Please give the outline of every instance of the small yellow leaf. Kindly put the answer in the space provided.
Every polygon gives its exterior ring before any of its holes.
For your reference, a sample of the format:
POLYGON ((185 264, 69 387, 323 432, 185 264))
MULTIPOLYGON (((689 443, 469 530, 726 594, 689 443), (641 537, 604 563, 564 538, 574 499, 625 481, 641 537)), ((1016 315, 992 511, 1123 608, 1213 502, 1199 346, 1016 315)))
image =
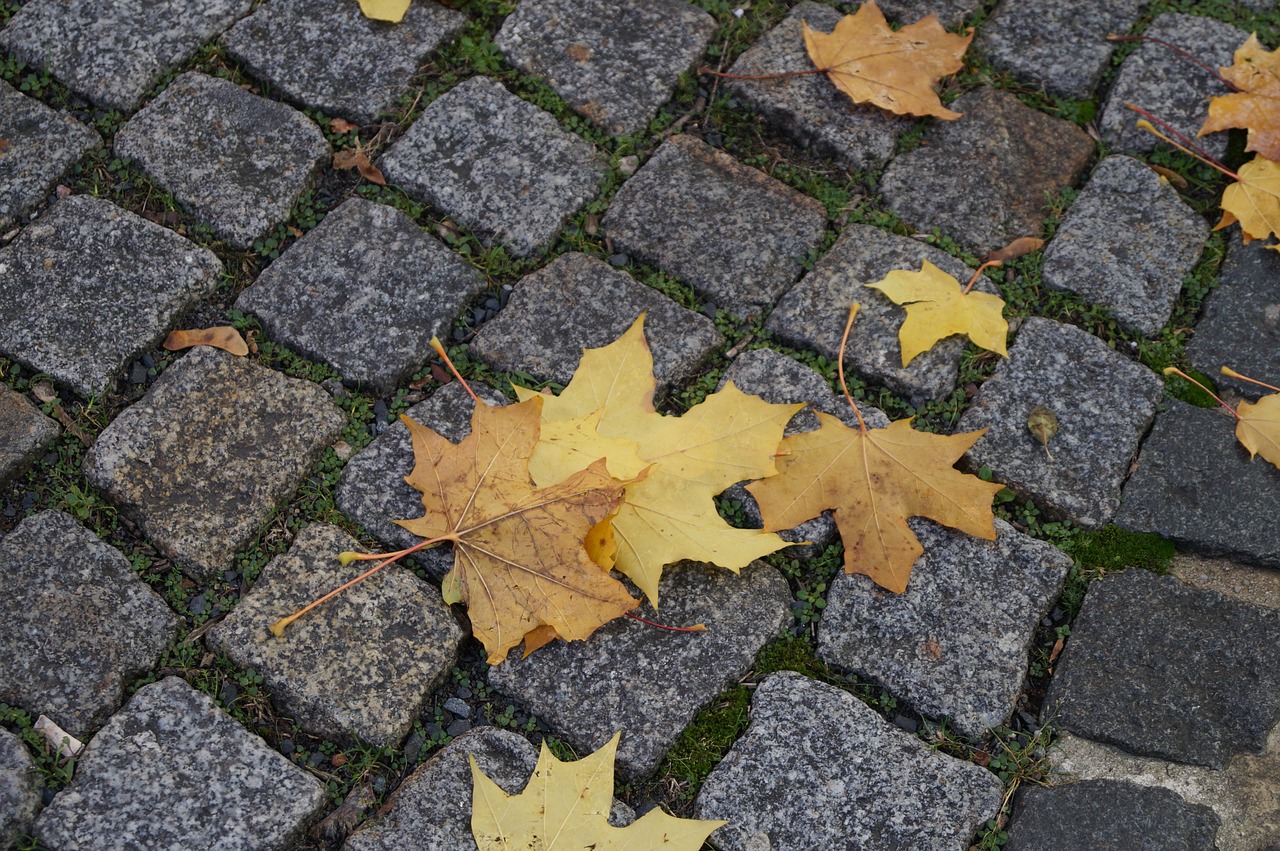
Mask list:
POLYGON ((1237 405, 1236 412, 1238 416, 1236 435, 1241 444, 1250 452, 1251 458, 1259 455, 1280 469, 1280 393, 1264 396, 1255 403, 1242 401, 1237 405))
POLYGON ((399 23, 403 18, 410 4, 410 0, 358 0, 361 11, 367 18, 394 23, 399 23))
POLYGON ((172 331, 163 342, 163 349, 174 351, 196 346, 207 346, 219 348, 237 356, 246 356, 249 352, 248 346, 237 330, 231 326, 219 326, 205 329, 179 330, 172 331))
MULTIPOLYGON (((1215 230, 1224 228, 1238 221, 1241 226, 1245 245, 1255 239, 1264 239, 1272 235, 1280 236, 1280 163, 1256 156, 1238 170, 1239 181, 1230 185, 1224 190, 1221 203, 1223 215, 1215 230)), ((1280 245, 1273 244, 1266 247, 1280 250, 1280 245)))

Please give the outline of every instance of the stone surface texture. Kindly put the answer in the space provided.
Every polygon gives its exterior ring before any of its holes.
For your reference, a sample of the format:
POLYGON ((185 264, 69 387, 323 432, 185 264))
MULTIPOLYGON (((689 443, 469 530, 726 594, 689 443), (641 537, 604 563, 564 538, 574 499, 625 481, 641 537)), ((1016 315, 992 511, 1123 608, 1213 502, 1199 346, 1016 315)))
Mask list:
POLYGON ((171 365, 140 401, 125 410, 103 431, 85 458, 84 469, 90 483, 102 490, 140 525, 150 542, 192 576, 206 577, 230 567, 236 551, 248 544, 281 501, 290 495, 326 446, 333 442, 347 420, 321 388, 207 347, 197 347, 171 365))
MULTIPOLYGON (((791 136, 800 144, 855 170, 873 169, 882 166, 893 154, 898 134, 910 125, 910 119, 891 115, 871 105, 855 105, 823 75, 805 75, 766 80, 724 80, 725 87, 737 98, 768 119, 778 130, 791 136)), ((802 23, 807 22, 811 28, 826 32, 832 31, 842 15, 832 7, 806 0, 794 8, 778 25, 755 42, 729 70, 732 74, 750 76, 777 74, 813 66, 804 47, 802 23)))
POLYGON ((1045 198, 1071 186, 1083 174, 1093 156, 1094 142, 1077 126, 1026 107, 1011 93, 985 88, 967 93, 950 106, 965 117, 953 122, 937 122, 926 131, 922 145, 893 159, 886 170, 880 186, 888 207, 918 230, 935 228, 981 254, 999 248, 1022 236, 1040 236, 1048 208, 1045 198))
POLYGON ((690 379, 711 351, 723 345, 724 339, 710 319, 687 309, 621 271, 582 253, 567 253, 520 281, 501 314, 481 328, 472 343, 472 351, 498 371, 522 371, 541 379, 567 384, 577 367, 583 349, 603 347, 621 336, 643 312, 645 332, 654 356, 654 373, 663 387, 690 379))
POLYGON ((4 729, 0 729, 0 848, 7 849, 17 846, 18 840, 29 832, 42 803, 36 765, 19 737, 4 729))
POLYGON ((841 573, 833 580, 818 632, 818 655, 826 663, 880 683, 925 716, 949 718, 953 729, 976 740, 1007 722, 1023 689, 1030 650, 1039 622, 1049 611, 1061 590, 1072 560, 1050 544, 1020 534, 1002 520, 995 520, 997 540, 985 541, 917 517, 909 522, 925 552, 914 564, 906 591, 897 595, 884 591, 864 575, 841 573))
POLYGON ((1157 533, 1195 552, 1280 568, 1280 541, 1272 527, 1251 518, 1280 517, 1280 471, 1260 457, 1250 461, 1248 451, 1235 439, 1235 420, 1219 409, 1204 409, 1170 399, 1143 445, 1136 470, 1125 487, 1116 523, 1131 530, 1157 533))
POLYGON ((74 92, 97 105, 130 113, 164 74, 187 60, 200 45, 219 34, 250 9, 251 0, 210 0, 196 4, 175 0, 36 0, 23 5, 0 34, 0 46, 34 69, 45 69, 74 92))
POLYGON ((15 479, 51 445, 61 433, 61 429, 57 423, 47 417, 21 394, 11 390, 6 386, 0 385, 0 436, 0 484, 0 488, 15 479))
POLYGON ((377 746, 397 747, 409 732, 431 691, 455 663, 463 633, 437 590, 400 566, 388 567, 290 625, 282 637, 273 636, 264 628, 367 570, 372 565, 359 561, 342 568, 337 559, 339 552, 361 550, 359 544, 336 527, 316 524, 301 531, 288 552, 269 561, 248 595, 207 635, 207 647, 223 653, 239 667, 259 672, 278 709, 305 729, 330 740, 356 740, 377 746))
POLYGON ((913 23, 931 14, 936 15, 944 27, 952 28, 958 25, 978 10, 982 4, 977 0, 881 0, 877 4, 891 22, 903 25, 913 23))
MULTIPOLYGON (((492 686, 523 701, 539 718, 556 727, 580 753, 593 752, 621 729, 625 731, 617 754, 616 777, 640 781, 654 773, 665 754, 697 712, 747 671, 760 648, 790 624, 790 593, 784 580, 774 569, 757 561, 737 574, 715 567, 690 562, 667 568, 660 586, 662 605, 660 622, 676 624, 706 623, 706 633, 668 633, 626 618, 610 622, 584 642, 555 642, 518 661, 514 655, 488 673, 492 686)), ((652 620, 658 617, 646 603, 639 614, 652 620)))
POLYGON ((398 99, 410 88, 411 78, 430 53, 456 36, 467 22, 461 14, 429 0, 411 2, 401 22, 391 25, 366 18, 356 6, 342 0, 274 0, 261 6, 224 35, 223 42, 229 54, 245 66, 247 71, 286 97, 308 107, 361 124, 373 124, 394 108, 398 99))
POLYGON ((1260 240, 1244 246, 1233 233, 1225 260, 1219 271, 1219 286, 1206 299, 1202 315, 1186 352, 1194 366, 1212 378, 1218 387, 1250 399, 1273 392, 1257 385, 1220 375, 1220 368, 1225 365, 1242 374, 1280 386, 1280 252, 1268 248, 1260 240))
POLYGON ((974 468, 990 467, 995 480, 1030 498, 1052 519, 1067 519, 1086 528, 1098 528, 1111 520, 1119 506, 1121 487, 1140 440, 1153 419, 1164 386, 1155 373, 1115 352, 1099 339, 1075 327, 1040 318, 1023 321, 1008 357, 984 384, 957 426, 957 432, 989 429, 966 454, 965 462, 974 468), (1057 418, 1059 428, 1047 447, 1053 458, 1027 428, 1027 418, 1035 406, 1047 407, 1057 418))
POLYGON ((103 199, 75 195, 61 201, 19 234, 12 244, 0 250, 0 353, 60 381, 85 398, 112 390, 116 377, 133 358, 162 341, 175 317, 215 290, 223 267, 215 255, 167 229, 128 212, 103 199))
POLYGON ((137 578, 125 557, 62 512, 50 510, 26 518, 0 541, 0 560, 6 567, 0 578, 0 690, 0 702, 23 708, 34 717, 43 713, 74 736, 82 737, 99 726, 119 707, 131 682, 153 667, 177 633, 179 621, 162 599, 137 578))
POLYGON ((1044 717, 1060 728, 1097 741, 1113 744, 1133 753, 1222 770, 1233 755, 1263 753, 1269 734, 1280 720, 1280 678, 1272 662, 1280 648, 1280 611, 1238 602, 1214 592, 1190 588, 1175 579, 1134 568, 1092 582, 1044 703, 1044 717))
POLYGON ((108 848, 215 848, 239 851, 291 849, 326 802, 325 787, 219 709, 209 697, 191 688, 181 678, 169 677, 140 689, 123 709, 89 742, 70 785, 57 795, 36 820, 35 834, 46 846, 73 851, 108 848))
POLYGON ((886 851, 964 851, 976 826, 996 814, 1001 802, 1001 786, 993 775, 973 765, 930 750, 924 743, 893 727, 850 694, 790 671, 768 676, 754 691, 750 727, 705 781, 696 802, 695 817, 730 821, 711 836, 711 843, 722 851, 806 851, 819 848, 874 848, 886 851))
POLYGON ((310 186, 321 168, 329 164, 331 150, 321 131, 306 116, 284 104, 252 94, 231 81, 189 71, 176 79, 118 132, 113 145, 117 156, 133 159, 158 185, 171 193, 181 206, 234 248, 246 249, 289 217, 293 204, 310 186))
POLYGON ((519 257, 536 256, 551 244, 567 220, 597 194, 606 169, 597 151, 583 139, 562 129, 552 116, 507 91, 499 82, 483 77, 473 77, 457 85, 428 106, 422 115, 377 163, 389 180, 417 200, 427 203, 476 232, 485 244, 500 244, 519 257))
POLYGON ((1076 293, 1093 303, 1110 308, 1121 324, 1147 337, 1155 336, 1168 321, 1183 281, 1195 264, 1209 235, 1209 224, 1182 201, 1174 187, 1139 160, 1124 156, 1111 156, 1100 163, 1065 216, 1043 254, 1042 279, 1047 286, 1076 293))
POLYGON ((1280 609, 1280 571, 1236 562, 1221 558, 1212 558, 1184 552, 1177 553, 1169 567, 1169 574, 1190 586, 1201 589, 1214 591, 1237 600, 1255 605, 1280 609))
POLYGON ((0 147, 0 228, 6 228, 39 203, 53 186, 84 153, 103 144, 97 132, 64 113, 60 113, 21 93, 7 83, 0 81, 0 137, 6 144, 0 147))
POLYGON ((644 129, 671 95, 680 74, 692 69, 701 58, 716 25, 714 18, 685 0, 649 0, 643 3, 619 3, 614 0, 525 0, 506 19, 495 41, 510 63, 524 72, 545 80, 574 110, 611 135, 627 135, 644 129))
POLYGON ((236 301, 236 308, 259 316, 269 337, 306 356, 329 364, 339 371, 346 382, 379 396, 387 395, 431 357, 430 338, 447 336, 452 322, 487 285, 481 274, 395 208, 354 197, 346 201, 272 263, 236 301))
POLYGON ((719 307, 742 316, 766 310, 801 273, 801 260, 820 246, 825 228, 825 210, 820 203, 686 134, 670 137, 618 192, 602 223, 615 249, 684 281, 719 307))

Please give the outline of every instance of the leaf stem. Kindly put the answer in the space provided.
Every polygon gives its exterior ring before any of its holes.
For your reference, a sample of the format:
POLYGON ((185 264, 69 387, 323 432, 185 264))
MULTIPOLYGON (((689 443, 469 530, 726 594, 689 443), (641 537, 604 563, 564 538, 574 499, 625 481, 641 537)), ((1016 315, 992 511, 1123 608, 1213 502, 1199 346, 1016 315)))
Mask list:
POLYGON ((962 295, 967 294, 972 290, 983 271, 989 268, 997 268, 1002 266, 1003 262, 999 260, 993 260, 982 263, 974 272, 968 283, 962 290, 962 295))
POLYGON ((778 79, 791 77, 826 73, 828 69, 821 69, 817 68, 797 71, 780 72, 771 74, 751 75, 741 75, 716 71, 707 67, 698 68, 697 74, 729 79, 754 80, 778 79))
POLYGON ((1151 133, 1174 147, 1222 173, 1236 181, 1240 180, 1239 175, 1228 169, 1187 137, 1165 122, 1146 110, 1126 101, 1123 106, 1143 116, 1146 121, 1139 121, 1136 126, 1151 133), (1159 125, 1180 140, 1183 144, 1156 130, 1152 122, 1159 125))
POLYGON ((708 629, 705 624, 697 624, 687 627, 677 627, 658 623, 647 619, 630 612, 624 612, 625 616, 646 625, 666 631, 689 633, 696 632, 704 632, 708 629))
POLYGON ((1218 71, 1206 64, 1188 51, 1176 45, 1158 38, 1143 35, 1137 36, 1124 36, 1112 34, 1108 34, 1105 39, 1110 42, 1146 41, 1160 45, 1182 56, 1215 78, 1225 86, 1236 92, 1242 91, 1235 84, 1223 77, 1218 71))
POLYGON ((1237 420, 1241 418, 1234 408, 1210 390, 1202 383, 1176 367, 1169 366, 1165 368, 1162 373, 1166 375, 1175 374, 1194 384, 1217 401, 1223 407, 1233 415, 1237 420))
POLYGON ((1243 375, 1226 366, 1221 366, 1220 373, 1226 376, 1254 384, 1276 392, 1280 392, 1280 387, 1276 387, 1266 383, 1243 375))
POLYGON ((450 370, 456 379, 460 382, 464 389, 474 402, 478 403, 479 399, 459 372, 454 364, 449 357, 443 346, 437 337, 433 336, 429 343, 431 347, 444 362, 450 370))
POLYGON ((865 434, 868 429, 858 407, 854 401, 848 388, 844 374, 844 356, 852 325, 860 307, 860 303, 855 302, 851 306, 838 351, 837 368, 839 382, 846 399, 856 415, 861 432, 865 434))

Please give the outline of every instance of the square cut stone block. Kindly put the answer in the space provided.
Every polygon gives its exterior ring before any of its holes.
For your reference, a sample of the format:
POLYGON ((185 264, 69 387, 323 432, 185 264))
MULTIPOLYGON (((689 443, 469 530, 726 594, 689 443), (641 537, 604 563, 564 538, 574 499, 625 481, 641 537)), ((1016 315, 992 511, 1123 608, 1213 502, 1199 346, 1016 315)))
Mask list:
POLYGON ((1218 386, 1251 400, 1273 392, 1254 384, 1222 376, 1221 366, 1228 366, 1239 373, 1280 387, 1280 252, 1270 249, 1260 240, 1244 245, 1232 233, 1225 261, 1219 271, 1219 286, 1206 298, 1204 309, 1186 351, 1194 367, 1212 378, 1218 386))
POLYGON ((827 224, 822 204, 693 137, 681 135, 669 138, 619 190, 602 223, 615 248, 680 279, 721 307, 740 315, 757 314, 771 306, 801 273, 803 258, 820 247, 827 224))
POLYGON ((135 160, 160 186, 171 193, 181 206, 235 248, 246 249, 289 217, 294 202, 309 188, 317 173, 329 163, 331 151, 321 131, 306 116, 284 104, 252 94, 230 81, 191 71, 179 77, 120 130, 113 145, 117 156, 135 160))
POLYGON ((685 0, 648 0, 642 3, 619 3, 614 0, 525 0, 506 19, 495 41, 512 66, 544 80, 577 112, 610 134, 625 135, 642 131, 670 97, 680 74, 695 67, 717 25, 712 17, 685 0))
POLYGON ((363 124, 372 124, 396 106, 397 99, 409 90, 412 76, 430 53, 460 33, 466 22, 464 16, 429 0, 414 0, 401 22, 394 24, 367 19, 349 0, 270 0, 222 36, 227 51, 255 77, 271 84, 273 90, 297 103, 363 124))
POLYGON ((13 243, 0 250, 0 353, 60 381, 85 398, 109 391, 126 365, 163 339, 175 317, 215 290, 223 267, 215 255, 167 229, 121 209, 107 200, 73 195, 57 203, 37 221, 27 226, 13 243))
POLYGON ((354 197, 341 205, 273 262, 239 298, 235 306, 262 319, 268 336, 309 357, 333 365, 348 383, 382 396, 387 394, 431 357, 430 338, 445 335, 454 319, 485 287, 484 277, 395 208, 354 197))
POLYGON ((507 306, 497 317, 482 327, 472 343, 472 351, 499 371, 524 371, 541 378, 567 385, 577 367, 584 348, 603 347, 621 336, 642 313, 646 314, 645 331, 654 355, 654 372, 662 387, 689 379, 709 354, 725 342, 710 319, 687 309, 623 272, 584 254, 568 253, 523 279, 514 290, 507 306))
POLYGON ((163 600, 137 577, 125 557, 62 512, 49 510, 24 519, 0 543, 0 622, 0 702, 21 707, 34 716, 44 714, 73 735, 81 738, 101 725, 119 706, 133 680, 154 666, 167 645, 176 637, 179 621, 163 600))
POLYGON ((1099 528, 1111 520, 1119 506, 1120 490, 1164 390, 1160 378, 1144 366, 1129 360, 1086 331, 1042 318, 1024 320, 1007 359, 983 385, 957 427, 957 433, 988 429, 963 459, 970 468, 990 467, 994 480, 1031 499, 1052 519, 1068 519, 1085 528, 1099 528), (1059 428, 1046 449, 1027 427, 1028 414, 1038 405, 1054 413, 1059 428))
POLYGON ((29 833, 42 803, 42 783, 38 770, 27 749, 19 737, 5 729, 0 729, 0 848, 16 848, 21 837, 29 833))
POLYGON ((103 144, 97 132, 63 113, 56 112, 40 102, 21 93, 5 82, 0 81, 0 170, 0 228, 6 228, 39 203, 53 186, 84 153, 103 144))
POLYGON ((11 390, 6 386, 0 384, 0 487, 4 486, 24 472, 57 438, 61 432, 60 425, 47 417, 21 394, 11 390))
POLYGON ((0 34, 0 45, 35 70, 46 69, 73 92, 98 105, 128 113, 134 110, 147 92, 168 72, 185 62, 199 46, 218 35, 249 10, 251 0, 203 0, 197 4, 178 0, 35 0, 23 5, 0 34))
POLYGON ((143 398, 122 412, 101 434, 84 459, 86 477, 134 519, 157 548, 192 577, 204 578, 229 568, 236 552, 249 543, 280 503, 292 493, 321 452, 334 441, 347 420, 319 385, 286 376, 215 349, 199 346, 168 367, 143 398))
POLYGON ((429 204, 476 232, 486 244, 500 244, 519 257, 535 256, 551 245, 567 220, 598 193, 607 168, 592 144, 562 129, 552 116, 507 91, 499 82, 483 77, 473 77, 459 84, 432 103, 394 146, 377 163, 388 179, 416 200, 429 204))
POLYGON ((343 568, 336 557, 343 551, 359 551, 359 544, 334 526, 313 525, 300 532, 287 554, 275 557, 266 566, 250 593, 207 636, 209 648, 226 654, 238 667, 256 669, 279 711, 295 720, 305 729, 325 738, 396 747, 405 738, 432 689, 456 662, 458 647, 464 635, 437 590, 401 567, 388 567, 295 621, 280 638, 269 633, 267 627, 373 566, 359 560, 343 568))
POLYGON ((35 834, 47 847, 64 849, 147 848, 208 848, 277 851, 293 848, 328 800, 323 784, 276 752, 217 707, 212 700, 175 676, 141 688, 123 709, 88 743, 71 784, 59 793, 36 821, 35 834))
POLYGON ((1183 281, 1198 260, 1209 234, 1209 224, 1182 201, 1176 190, 1145 164, 1128 156, 1112 156, 1102 161, 1068 211, 1043 255, 1042 278, 1047 287, 1074 292, 1095 304, 1110 308, 1121 324, 1144 335, 1153 337, 1168 320, 1183 281))

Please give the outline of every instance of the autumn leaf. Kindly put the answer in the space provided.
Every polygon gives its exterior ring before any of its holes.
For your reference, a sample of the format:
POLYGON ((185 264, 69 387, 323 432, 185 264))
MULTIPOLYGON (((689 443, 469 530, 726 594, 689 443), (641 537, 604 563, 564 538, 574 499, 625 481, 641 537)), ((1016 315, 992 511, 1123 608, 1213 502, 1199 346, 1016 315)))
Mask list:
POLYGON ((992 251, 984 258, 984 262, 1004 262, 1019 258, 1042 248, 1045 240, 1034 237, 1020 237, 1013 240, 1004 247, 992 251))
POLYGON ((176 330, 169 333, 162 345, 166 350, 175 351, 196 346, 208 346, 221 349, 237 356, 246 356, 249 352, 248 346, 237 330, 231 326, 218 326, 204 329, 176 330))
POLYGON ((1251 458, 1259 455, 1276 467, 1280 469, 1280 393, 1262 396, 1255 404, 1245 401, 1239 402, 1236 408, 1237 418, 1236 435, 1241 444, 1250 452, 1251 458))
POLYGON ((854 14, 843 17, 830 34, 814 30, 804 23, 803 32, 807 51, 815 66, 827 74, 832 83, 856 103, 870 103, 896 114, 923 116, 927 114, 952 121, 962 116, 944 107, 932 88, 942 77, 961 70, 963 56, 973 38, 972 28, 967 35, 948 34, 934 14, 894 32, 890 29, 883 14, 874 2, 867 2, 854 14))
POLYGON ((676 818, 655 807, 628 827, 619 828, 608 824, 614 792, 614 763, 620 735, 616 736, 594 753, 575 762, 560 762, 543 742, 536 767, 523 792, 510 796, 480 770, 473 756, 469 756, 473 778, 472 833, 479 851, 512 851, 517 848, 544 851, 648 851, 661 848, 670 851, 698 851, 710 834, 727 822, 676 818))
POLYGON ((966 335, 976 345, 1007 357, 1006 338, 1009 324, 1002 318, 1003 300, 991 294, 962 287, 956 279, 924 259, 921 272, 894 270, 880 281, 865 285, 881 292, 895 303, 904 306, 907 315, 899 331, 902 364, 905 368, 917 356, 933 347, 937 342, 956 334, 966 335))
POLYGON ((332 164, 333 168, 340 170, 354 169, 367 180, 378 185, 386 185, 386 180, 381 171, 371 163, 365 150, 357 145, 357 147, 341 149, 333 153, 332 164))
POLYGON ((1231 128, 1248 128, 1248 134, 1245 149, 1273 161, 1280 161, 1280 50, 1267 52, 1254 33, 1235 52, 1232 66, 1220 68, 1221 75, 1240 91, 1210 99, 1207 118, 1199 131, 1198 136, 1231 128))
POLYGON ((400 23, 409 8, 410 0, 358 0, 361 11, 366 17, 375 20, 396 23, 400 23))
MULTIPOLYGON (((1224 190, 1221 202, 1223 214, 1215 230, 1224 228, 1238 221, 1241 226, 1245 245, 1254 239, 1264 239, 1272 235, 1280 236, 1280 163, 1260 157, 1256 157, 1240 167, 1236 176, 1238 180, 1224 190)), ((1280 250, 1280 243, 1266 246, 1274 250, 1280 250)))

